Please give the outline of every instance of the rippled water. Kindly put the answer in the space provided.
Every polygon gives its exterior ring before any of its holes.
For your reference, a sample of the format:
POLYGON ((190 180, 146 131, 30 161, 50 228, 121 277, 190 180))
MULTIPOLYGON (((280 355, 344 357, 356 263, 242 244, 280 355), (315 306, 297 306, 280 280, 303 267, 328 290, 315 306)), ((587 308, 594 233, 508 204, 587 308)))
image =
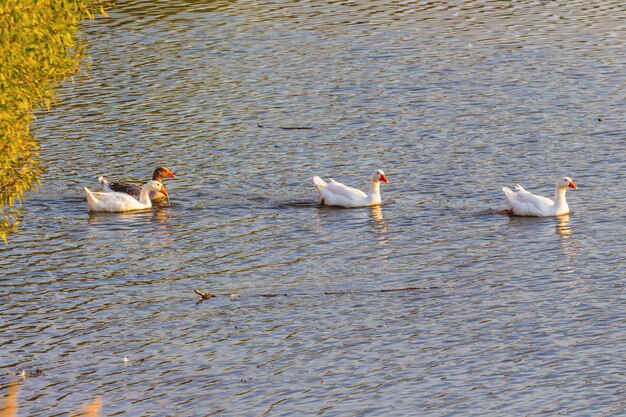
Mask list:
POLYGON ((621 2, 397 2, 238 2, 121 2, 109 19, 86 23, 82 29, 93 60, 88 79, 63 87, 61 106, 39 116, 36 127, 47 171, 39 190, 29 195, 22 229, 0 251, 0 384, 25 370, 20 396, 23 416, 64 416, 99 396, 106 416, 483 415, 617 415, 624 414, 626 337, 623 279, 625 271, 625 214, 626 9, 621 2), (177 180, 166 180, 172 204, 133 214, 89 214, 81 187, 97 188, 97 175, 145 180, 159 163, 177 172, 177 180), (500 187, 521 182, 527 189, 551 196, 556 178, 569 174, 580 188, 567 193, 573 214, 558 219, 514 218, 493 213, 507 206, 500 187), (373 168, 383 168, 391 182, 383 185, 383 207, 345 210, 317 207, 311 177, 317 173, 364 188, 373 168), (221 295, 199 304, 194 288, 221 295))

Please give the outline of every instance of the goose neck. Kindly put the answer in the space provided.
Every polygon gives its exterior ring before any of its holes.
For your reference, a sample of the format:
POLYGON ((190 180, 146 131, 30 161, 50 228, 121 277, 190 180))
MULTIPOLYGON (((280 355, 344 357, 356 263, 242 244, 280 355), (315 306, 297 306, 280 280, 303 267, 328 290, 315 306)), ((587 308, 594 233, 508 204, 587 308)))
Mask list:
POLYGON ((149 190, 147 185, 144 185, 141 190, 139 201, 142 204, 148 206, 146 207, 151 207, 151 201, 149 196, 150 194, 150 190, 149 190))
POLYGON ((380 195, 380 181, 372 180, 370 183, 370 196, 373 196, 380 195))
POLYGON ((556 206, 562 206, 567 205, 566 199, 566 195, 567 187, 559 187, 557 186, 555 190, 555 197, 554 201, 556 206))

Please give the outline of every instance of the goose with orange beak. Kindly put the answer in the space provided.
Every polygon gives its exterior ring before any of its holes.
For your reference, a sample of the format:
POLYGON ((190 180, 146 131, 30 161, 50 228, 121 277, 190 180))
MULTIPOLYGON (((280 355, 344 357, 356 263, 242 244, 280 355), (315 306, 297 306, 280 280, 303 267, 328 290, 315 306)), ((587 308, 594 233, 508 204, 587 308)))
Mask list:
POLYGON ((505 194, 509 204, 509 208, 502 213, 507 214, 512 214, 520 216, 535 216, 539 217, 554 216, 558 216, 571 213, 565 197, 566 191, 570 188, 576 189, 577 187, 570 177, 563 177, 556 181, 555 196, 554 201, 545 197, 533 194, 527 191, 519 184, 515 186, 517 193, 506 187, 501 188, 505 194))
POLYGON ((389 182, 383 171, 379 169, 375 171, 371 174, 369 194, 358 189, 347 186, 340 182, 330 179, 328 183, 324 181, 318 176, 312 177, 319 194, 319 203, 328 206, 338 206, 347 208, 371 206, 381 204, 380 182, 388 183, 389 182))
MULTIPOLYGON (((110 192, 117 192, 129 194, 137 199, 140 197, 142 186, 137 184, 130 183, 122 180, 108 180, 106 177, 102 176, 98 178, 104 190, 110 192)), ((162 182, 163 178, 176 178, 176 175, 167 168, 162 166, 159 166, 153 171, 152 180, 162 182)), ((149 196, 151 201, 158 201, 168 196, 167 192, 159 191, 151 191, 149 196)))

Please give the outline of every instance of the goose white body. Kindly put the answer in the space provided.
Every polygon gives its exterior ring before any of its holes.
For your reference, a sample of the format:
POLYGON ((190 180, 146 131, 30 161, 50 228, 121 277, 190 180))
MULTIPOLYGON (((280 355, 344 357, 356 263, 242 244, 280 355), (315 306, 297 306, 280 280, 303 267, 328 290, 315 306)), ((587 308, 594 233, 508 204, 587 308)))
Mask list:
POLYGON ((120 192, 91 192, 88 188, 84 188, 90 211, 99 212, 122 212, 147 209, 153 207, 149 197, 150 192, 158 191, 163 192, 164 190, 162 184, 157 181, 150 181, 142 187, 139 200, 128 194, 120 192))
POLYGON ((554 201, 548 198, 531 193, 526 190, 519 184, 515 186, 517 193, 506 187, 502 187, 509 204, 509 208, 508 212, 520 216, 534 216, 538 217, 557 216, 571 213, 565 197, 566 192, 568 188, 578 188, 569 177, 563 177, 557 181, 555 189, 555 197, 554 201))
POLYGON ((328 206, 339 206, 347 208, 362 207, 381 204, 380 186, 380 182, 388 182, 382 170, 378 170, 372 173, 370 184, 370 192, 366 193, 358 189, 346 185, 330 178, 328 183, 317 176, 313 177, 313 181, 319 193, 319 203, 328 206))

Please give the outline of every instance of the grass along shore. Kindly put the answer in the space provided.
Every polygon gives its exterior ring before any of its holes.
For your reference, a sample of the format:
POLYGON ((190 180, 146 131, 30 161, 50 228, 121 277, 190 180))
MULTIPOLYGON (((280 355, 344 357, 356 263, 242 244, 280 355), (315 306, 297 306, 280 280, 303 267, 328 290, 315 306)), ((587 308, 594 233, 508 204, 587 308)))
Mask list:
POLYGON ((30 131, 30 125, 34 119, 33 111, 38 108, 51 108, 56 102, 55 88, 63 81, 80 73, 86 60, 85 45, 78 40, 77 33, 79 22, 85 19, 93 19, 96 14, 107 16, 104 8, 112 4, 108 1, 64 0, 4 0, 0 5, 0 238, 7 243, 7 236, 19 223, 21 215, 20 210, 24 192, 37 186, 42 169, 38 156, 39 148, 35 137, 30 131))

